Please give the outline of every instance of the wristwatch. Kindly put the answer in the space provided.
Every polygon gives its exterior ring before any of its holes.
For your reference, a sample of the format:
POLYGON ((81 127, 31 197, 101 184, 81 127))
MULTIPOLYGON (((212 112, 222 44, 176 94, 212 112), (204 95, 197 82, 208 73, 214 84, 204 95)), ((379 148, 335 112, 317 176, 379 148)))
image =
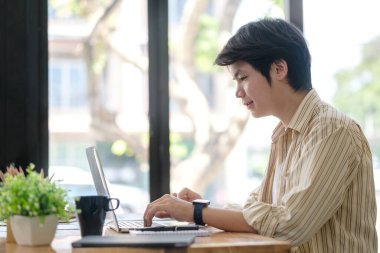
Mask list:
POLYGON ((194 206, 194 212, 193 216, 195 224, 204 226, 206 224, 203 222, 202 213, 202 209, 206 207, 210 204, 210 200, 200 199, 196 199, 192 201, 192 202, 194 206))

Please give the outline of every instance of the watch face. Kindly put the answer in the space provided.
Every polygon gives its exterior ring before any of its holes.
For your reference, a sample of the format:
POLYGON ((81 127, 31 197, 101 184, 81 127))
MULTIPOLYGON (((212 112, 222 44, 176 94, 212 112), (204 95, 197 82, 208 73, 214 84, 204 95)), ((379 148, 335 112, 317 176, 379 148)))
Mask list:
POLYGON ((202 205, 206 206, 210 204, 210 200, 202 199, 197 199, 192 201, 194 205, 195 204, 204 204, 202 205))

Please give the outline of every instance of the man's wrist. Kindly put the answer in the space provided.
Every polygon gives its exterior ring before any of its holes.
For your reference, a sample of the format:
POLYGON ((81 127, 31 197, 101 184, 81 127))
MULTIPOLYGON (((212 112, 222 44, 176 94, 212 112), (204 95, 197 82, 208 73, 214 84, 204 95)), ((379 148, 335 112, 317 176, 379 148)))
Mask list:
POLYGON ((205 224, 203 220, 203 208, 206 208, 210 203, 210 201, 209 200, 197 199, 192 202, 194 206, 194 210, 193 214, 194 222, 195 224, 204 226, 205 224))

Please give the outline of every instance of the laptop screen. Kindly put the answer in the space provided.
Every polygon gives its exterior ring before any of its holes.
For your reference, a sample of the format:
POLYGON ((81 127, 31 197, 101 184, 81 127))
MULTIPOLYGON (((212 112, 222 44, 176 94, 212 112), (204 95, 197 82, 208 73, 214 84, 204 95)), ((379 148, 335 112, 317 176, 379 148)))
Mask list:
MULTIPOLYGON (((96 149, 94 146, 86 148, 86 154, 90 168, 90 169, 95 186, 98 195, 101 195, 111 197, 108 189, 107 182, 105 178, 102 166, 96 149)), ((119 227, 116 215, 113 211, 108 212, 111 214, 111 218, 114 224, 113 224, 119 231, 119 227)), ((112 203, 111 201, 111 205, 112 207, 112 203)))

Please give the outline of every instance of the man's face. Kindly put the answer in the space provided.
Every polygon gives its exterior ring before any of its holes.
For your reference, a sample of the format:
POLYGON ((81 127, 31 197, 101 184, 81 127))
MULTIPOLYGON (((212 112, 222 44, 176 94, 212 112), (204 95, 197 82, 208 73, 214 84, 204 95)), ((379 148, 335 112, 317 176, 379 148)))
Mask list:
POLYGON ((265 116, 272 115, 272 90, 270 85, 266 78, 262 74, 256 70, 249 64, 243 61, 238 61, 230 66, 230 70, 236 83, 236 91, 235 93, 236 97, 241 99, 242 103, 251 113, 256 118, 265 116))

